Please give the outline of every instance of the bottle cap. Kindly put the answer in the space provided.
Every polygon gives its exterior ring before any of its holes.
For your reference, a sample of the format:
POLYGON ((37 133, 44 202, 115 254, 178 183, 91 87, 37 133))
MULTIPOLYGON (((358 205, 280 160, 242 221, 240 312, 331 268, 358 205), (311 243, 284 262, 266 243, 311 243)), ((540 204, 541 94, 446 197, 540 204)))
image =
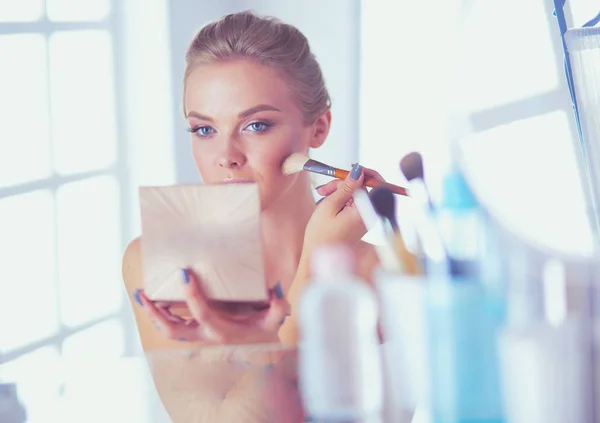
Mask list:
POLYGON ((443 197, 442 206, 445 209, 460 210, 478 208, 478 203, 473 193, 462 172, 455 166, 444 178, 443 183, 443 197))
POLYGON ((344 275, 352 274, 354 270, 354 257, 352 251, 347 245, 341 244, 328 244, 316 248, 311 259, 312 271, 313 279, 325 281, 336 281, 343 278, 344 275))

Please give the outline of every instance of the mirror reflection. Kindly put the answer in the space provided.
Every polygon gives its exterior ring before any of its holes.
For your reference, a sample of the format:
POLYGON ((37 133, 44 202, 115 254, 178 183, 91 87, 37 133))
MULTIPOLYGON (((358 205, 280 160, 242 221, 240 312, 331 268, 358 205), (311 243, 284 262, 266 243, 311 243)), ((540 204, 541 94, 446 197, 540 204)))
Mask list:
MULTIPOLYGON (((597 238, 594 182, 589 182, 589 164, 595 161, 582 150, 564 67, 563 46, 551 0, 413 2, 409 7, 378 1, 311 0, 297 4, 249 0, 189 2, 162 0, 116 2, 93 0, 83 6, 61 0, 0 3, 0 251, 5 252, 0 277, 0 410, 7 403, 7 423, 62 421, 192 422, 415 421, 445 419, 447 401, 464 414, 461 380, 445 380, 444 365, 490 389, 475 389, 481 414, 494 421, 519 421, 502 401, 519 396, 513 370, 525 358, 512 354, 514 321, 566 328, 555 336, 587 360, 576 360, 564 351, 537 359, 547 364, 561 358, 567 373, 586 374, 571 394, 540 391, 535 395, 565 397, 563 421, 594 421, 594 392, 598 392, 597 333, 597 238), (477 283, 440 292, 431 281, 463 279, 477 283), (463 349, 451 340, 466 339, 473 348, 463 349), (498 359, 487 356, 499 338, 498 359), (453 300, 443 308, 439 292, 453 300), (530 27, 527 34, 507 28, 530 27)), ((567 1, 568 27, 581 27, 596 11, 567 1)), ((554 351, 548 338, 534 338, 543 351, 554 351)), ((594 99, 580 94, 588 108, 594 99)))

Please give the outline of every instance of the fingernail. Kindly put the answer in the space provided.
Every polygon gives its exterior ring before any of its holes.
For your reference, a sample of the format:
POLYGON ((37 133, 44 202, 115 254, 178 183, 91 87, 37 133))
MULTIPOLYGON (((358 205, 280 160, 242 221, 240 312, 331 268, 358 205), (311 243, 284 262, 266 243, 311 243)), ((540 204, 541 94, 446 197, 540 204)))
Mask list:
POLYGON ((314 189, 316 190, 318 190, 327 184, 323 184, 318 186, 314 189))
POLYGON ((136 302, 141 306, 143 307, 143 304, 140 297, 140 290, 138 289, 136 289, 133 294, 133 297, 136 302))
POLYGON ((274 294, 277 299, 282 299, 284 296, 284 294, 282 286, 280 282, 278 282, 273 289, 274 294))
POLYGON ((361 174, 362 170, 362 166, 357 163, 353 166, 353 167, 350 175, 351 179, 356 181, 357 180, 358 180, 361 174))
POLYGON ((286 319, 285 316, 279 323, 279 325, 283 325, 286 319))
POLYGON ((178 341, 181 342, 186 342, 187 340, 188 339, 181 337, 183 338, 178 338, 178 341))
POLYGON ((325 197, 323 197, 317 201, 316 204, 317 206, 323 201, 325 197))
POLYGON ((187 269, 182 269, 182 273, 183 283, 187 285, 188 283, 189 285, 189 274, 187 269))

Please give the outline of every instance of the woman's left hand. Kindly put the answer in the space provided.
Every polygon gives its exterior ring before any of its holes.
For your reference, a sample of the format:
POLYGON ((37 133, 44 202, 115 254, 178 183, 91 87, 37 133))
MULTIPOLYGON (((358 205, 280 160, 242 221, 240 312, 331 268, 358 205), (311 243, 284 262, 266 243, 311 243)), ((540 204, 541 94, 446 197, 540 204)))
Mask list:
POLYGON ((191 319, 184 319, 172 313, 161 304, 152 302, 142 291, 138 291, 137 295, 146 312, 162 335, 167 338, 181 341, 198 342, 202 344, 240 344, 270 342, 278 342, 277 333, 284 320, 290 313, 290 305, 284 297, 281 285, 270 291, 269 309, 257 311, 241 318, 219 308, 212 304, 202 291, 197 275, 191 269, 186 269, 187 279, 185 286, 185 292, 187 308, 191 315, 191 319))

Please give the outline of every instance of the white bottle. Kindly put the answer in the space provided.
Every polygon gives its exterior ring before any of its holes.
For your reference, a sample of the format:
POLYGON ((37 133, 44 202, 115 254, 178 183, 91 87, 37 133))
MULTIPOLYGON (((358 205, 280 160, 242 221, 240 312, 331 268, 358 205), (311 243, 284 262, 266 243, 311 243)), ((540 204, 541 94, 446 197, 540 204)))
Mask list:
POLYGON ((375 294, 366 284, 354 275, 354 258, 348 247, 338 245, 324 246, 314 252, 312 263, 312 280, 301 298, 299 314, 300 343, 299 366, 300 385, 306 410, 310 417, 320 422, 380 422, 383 404, 383 390, 381 357, 377 333, 377 322, 378 312, 375 294))
POLYGON ((566 282, 560 263, 550 262, 546 266, 542 285, 526 277, 512 280, 509 286, 509 318, 507 327, 499 334, 499 349, 507 423, 546 423, 591 422, 591 402, 588 394, 591 390, 588 367, 588 353, 590 349, 583 331, 582 322, 577 313, 566 309, 566 282))

